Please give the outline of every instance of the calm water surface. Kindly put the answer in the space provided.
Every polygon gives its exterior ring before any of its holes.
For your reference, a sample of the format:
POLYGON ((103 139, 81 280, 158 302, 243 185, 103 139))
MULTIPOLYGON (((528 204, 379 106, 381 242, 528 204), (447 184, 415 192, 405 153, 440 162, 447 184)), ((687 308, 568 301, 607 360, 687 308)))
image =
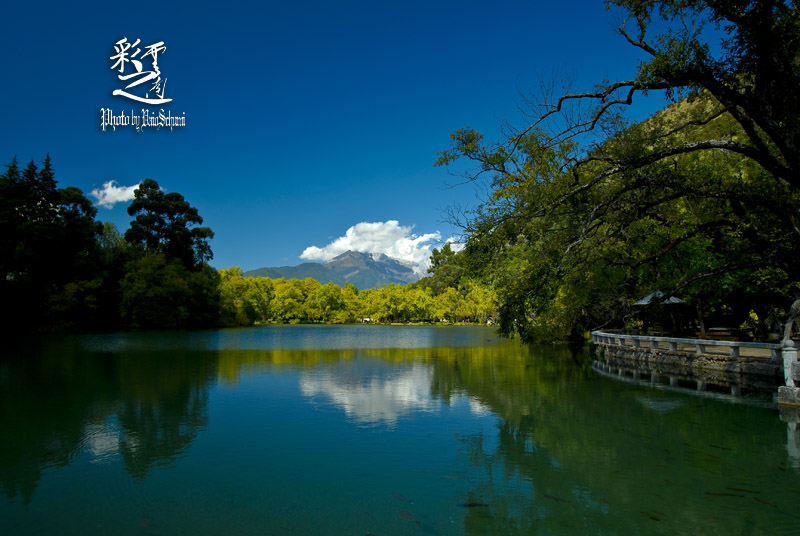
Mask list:
POLYGON ((285 326, 196 333, 148 333, 76 337, 14 352, 0 359, 0 531, 4 534, 274 534, 278 535, 553 534, 788 534, 800 531, 800 462, 797 438, 773 409, 616 381, 593 372, 589 359, 563 348, 526 346, 496 338, 491 330, 475 328, 285 326))

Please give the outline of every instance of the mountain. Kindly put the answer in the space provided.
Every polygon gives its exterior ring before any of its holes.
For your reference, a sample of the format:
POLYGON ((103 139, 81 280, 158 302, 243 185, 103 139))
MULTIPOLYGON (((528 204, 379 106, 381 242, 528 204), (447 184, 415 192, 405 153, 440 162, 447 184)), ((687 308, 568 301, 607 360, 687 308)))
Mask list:
POLYGON ((417 281, 420 277, 412 268, 383 254, 374 255, 352 251, 348 251, 324 263, 305 263, 295 266, 273 267, 266 267, 244 272, 245 277, 261 277, 295 279, 313 278, 322 284, 330 282, 342 286, 348 281, 360 289, 383 287, 392 283, 403 284, 417 281))

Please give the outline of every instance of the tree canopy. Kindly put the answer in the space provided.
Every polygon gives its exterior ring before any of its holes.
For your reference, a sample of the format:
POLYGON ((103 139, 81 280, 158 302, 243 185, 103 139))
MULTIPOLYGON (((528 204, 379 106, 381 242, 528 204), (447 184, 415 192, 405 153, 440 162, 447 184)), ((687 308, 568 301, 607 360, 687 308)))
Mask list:
POLYGON ((145 179, 134 192, 134 199, 128 209, 128 214, 135 217, 125 235, 126 240, 141 247, 145 253, 164 253, 167 257, 178 259, 189 269, 209 260, 213 257, 208 241, 215 235, 209 227, 200 227, 204 219, 198 215, 198 210, 190 205, 181 194, 175 192, 165 193, 154 179, 145 179))
POLYGON ((103 227, 95 219, 96 210, 79 189, 72 187, 58 188, 48 154, 39 167, 31 160, 24 169, 20 169, 15 158, 8 164, 5 172, 0 177, 0 294, 8 311, 13 311, 5 328, 14 330, 32 319, 45 323, 59 323, 69 318, 63 311, 65 302, 83 302, 80 289, 90 286, 97 260, 97 241, 103 227))
POLYGON ((439 285, 424 280, 416 284, 396 285, 359 291, 351 282, 342 287, 332 283, 322 284, 312 279, 273 279, 262 277, 244 277, 239 267, 220 270, 220 318, 223 325, 235 326, 262 323, 283 323, 320 322, 337 324, 361 322, 390 322, 395 323, 418 322, 466 322, 487 324, 496 316, 496 297, 493 289, 468 281, 460 282, 437 293, 432 288, 439 285))
POLYGON ((145 179, 128 211, 135 218, 124 238, 113 225, 96 221, 97 210, 78 188, 70 187, 58 188, 49 155, 38 167, 32 160, 22 169, 13 158, 0 178, 0 294, 6 307, 13 313, 1 329, 20 332, 46 330, 111 330, 123 327, 142 328, 179 328, 212 326, 218 323, 219 297, 219 276, 205 261, 212 257, 208 241, 214 234, 208 227, 198 227, 204 221, 179 193, 164 193, 155 181, 145 179))
POLYGON ((602 83, 592 91, 555 95, 545 92, 528 101, 533 120, 519 128, 508 125, 504 139, 486 143, 482 134, 466 127, 451 134, 452 147, 440 154, 439 165, 463 159, 473 163, 466 178, 489 181, 490 195, 461 221, 468 234, 466 254, 481 261, 471 265, 494 283, 499 293, 501 329, 531 338, 566 337, 625 318, 633 301, 659 288, 691 299, 700 316, 734 311, 728 321, 754 316, 764 322, 782 315, 788 329, 794 323, 798 276, 794 263, 800 243, 798 173, 798 92, 800 77, 800 19, 794 2, 619 1, 608 3, 622 8, 626 16, 619 29, 623 38, 649 55, 633 79, 602 83), (628 125, 622 112, 639 94, 665 90, 674 105, 639 125, 628 125))
POLYGON ((127 272, 121 282, 121 312, 124 322, 132 328, 170 328, 209 327, 217 324, 219 313, 219 274, 206 263, 213 255, 208 241, 215 235, 210 228, 198 226, 204 222, 197 209, 188 203, 181 194, 174 192, 165 193, 154 179, 145 179, 134 192, 134 199, 128 209, 128 214, 135 217, 125 235, 125 240, 138 250, 140 256, 127 265, 127 272))

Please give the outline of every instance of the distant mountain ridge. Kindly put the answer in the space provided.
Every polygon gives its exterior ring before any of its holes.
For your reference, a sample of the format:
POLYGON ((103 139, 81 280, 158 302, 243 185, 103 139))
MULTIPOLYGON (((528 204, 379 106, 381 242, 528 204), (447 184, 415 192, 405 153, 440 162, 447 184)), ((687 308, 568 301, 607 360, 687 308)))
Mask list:
POLYGON ((259 277, 295 279, 304 279, 310 277, 323 284, 331 282, 343 287, 348 281, 360 289, 384 287, 392 283, 403 284, 414 282, 421 278, 411 267, 382 254, 376 256, 360 252, 348 251, 324 263, 305 263, 295 266, 273 267, 266 267, 244 272, 245 277, 259 277))

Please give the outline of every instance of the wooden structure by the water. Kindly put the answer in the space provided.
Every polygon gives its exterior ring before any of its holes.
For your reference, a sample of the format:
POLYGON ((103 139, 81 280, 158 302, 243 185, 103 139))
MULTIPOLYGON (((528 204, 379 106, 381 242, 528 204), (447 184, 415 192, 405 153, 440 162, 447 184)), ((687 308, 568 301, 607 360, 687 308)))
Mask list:
POLYGON ((696 381, 698 389, 705 388, 707 383, 730 387, 732 394, 740 393, 742 388, 749 389, 777 391, 779 405, 800 406, 800 387, 795 387, 795 382, 800 383, 800 365, 797 361, 797 349, 792 342, 788 345, 737 341, 675 338, 633 334, 609 330, 592 332, 592 341, 605 369, 616 368, 638 374, 645 372, 669 377, 671 382, 686 381, 696 381))

